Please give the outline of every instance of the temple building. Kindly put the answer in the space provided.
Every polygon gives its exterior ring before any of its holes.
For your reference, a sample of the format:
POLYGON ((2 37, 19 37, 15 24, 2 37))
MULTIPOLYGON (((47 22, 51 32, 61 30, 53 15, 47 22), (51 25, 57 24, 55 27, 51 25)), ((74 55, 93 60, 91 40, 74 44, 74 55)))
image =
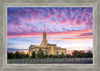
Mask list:
POLYGON ((29 50, 29 56, 33 56, 32 55, 33 50, 37 55, 38 50, 41 48, 45 55, 61 55, 63 53, 65 56, 66 54, 66 50, 67 49, 56 46, 56 44, 52 44, 48 43, 47 39, 46 40, 47 35, 46 37, 45 26, 44 24, 44 26, 43 39, 40 45, 30 45, 29 50))

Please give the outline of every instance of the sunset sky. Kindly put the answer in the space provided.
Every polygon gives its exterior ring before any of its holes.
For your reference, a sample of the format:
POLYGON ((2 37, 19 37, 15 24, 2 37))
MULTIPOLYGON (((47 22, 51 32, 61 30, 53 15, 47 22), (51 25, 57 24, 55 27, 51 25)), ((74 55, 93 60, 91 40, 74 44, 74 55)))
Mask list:
MULTIPOLYGON (((44 30, 44 23, 45 25, 45 29, 47 33, 47 39, 49 43, 53 44, 57 44, 57 46, 64 48, 65 48, 70 51, 71 50, 92 50, 93 48, 93 8, 91 7, 8 7, 7 10, 7 44, 7 48, 12 50, 13 52, 13 49, 19 49, 23 50, 28 49, 30 45, 40 45, 40 44, 42 40, 42 34, 44 30)), ((10 51, 9 49, 8 51, 10 51)))

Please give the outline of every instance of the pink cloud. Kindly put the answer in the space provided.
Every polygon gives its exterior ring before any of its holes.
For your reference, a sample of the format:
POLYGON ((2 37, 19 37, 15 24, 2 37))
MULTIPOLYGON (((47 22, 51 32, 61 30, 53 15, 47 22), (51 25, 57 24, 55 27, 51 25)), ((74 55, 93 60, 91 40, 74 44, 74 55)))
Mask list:
POLYGON ((17 11, 22 12, 24 11, 20 9, 17 11))
POLYGON ((26 11, 31 11, 31 9, 26 9, 26 11))
MULTIPOLYGON (((72 36, 76 37, 74 36, 79 36, 81 35, 79 34, 89 33, 90 31, 90 33, 94 31, 91 30, 85 30, 81 31, 73 31, 61 32, 52 33, 48 32, 47 33, 48 36, 60 36, 63 35, 72 36)), ((35 36, 39 35, 37 36, 42 35, 43 32, 38 33, 32 32, 28 32, 28 30, 26 34, 22 34, 22 33, 19 35, 18 36, 16 31, 16 35, 15 38, 16 36, 20 37, 25 35, 26 36, 35 36)), ((92 34, 87 36, 88 39, 88 36, 92 36, 90 37, 91 39, 93 35, 92 34)), ((35 27, 31 27, 35 29, 34 30, 38 29, 35 27)), ((15 35, 8 35, 8 37, 13 36, 15 35)), ((80 36, 84 37, 83 35, 80 36)), ((47 31, 48 31, 48 30, 47 29, 47 31)), ((8 32, 9 32, 9 31, 8 30, 8 32)), ((80 38, 79 37, 79 39, 80 39, 80 38)))

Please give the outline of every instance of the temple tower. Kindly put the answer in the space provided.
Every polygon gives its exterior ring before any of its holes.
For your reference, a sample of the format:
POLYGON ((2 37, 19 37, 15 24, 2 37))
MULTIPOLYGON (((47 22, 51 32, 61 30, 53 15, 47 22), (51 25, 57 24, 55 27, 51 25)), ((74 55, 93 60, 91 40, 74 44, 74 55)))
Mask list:
POLYGON ((46 46, 47 46, 48 42, 47 42, 45 29, 45 25, 44 23, 44 27, 43 38, 42 43, 39 45, 46 46))

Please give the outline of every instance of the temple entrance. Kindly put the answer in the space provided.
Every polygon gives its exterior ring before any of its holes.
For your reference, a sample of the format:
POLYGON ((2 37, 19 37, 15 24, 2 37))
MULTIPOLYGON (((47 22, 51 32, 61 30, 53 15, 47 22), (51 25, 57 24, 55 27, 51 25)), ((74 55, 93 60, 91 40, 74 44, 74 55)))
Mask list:
POLYGON ((51 46, 51 54, 54 55, 54 48, 55 47, 51 46))

